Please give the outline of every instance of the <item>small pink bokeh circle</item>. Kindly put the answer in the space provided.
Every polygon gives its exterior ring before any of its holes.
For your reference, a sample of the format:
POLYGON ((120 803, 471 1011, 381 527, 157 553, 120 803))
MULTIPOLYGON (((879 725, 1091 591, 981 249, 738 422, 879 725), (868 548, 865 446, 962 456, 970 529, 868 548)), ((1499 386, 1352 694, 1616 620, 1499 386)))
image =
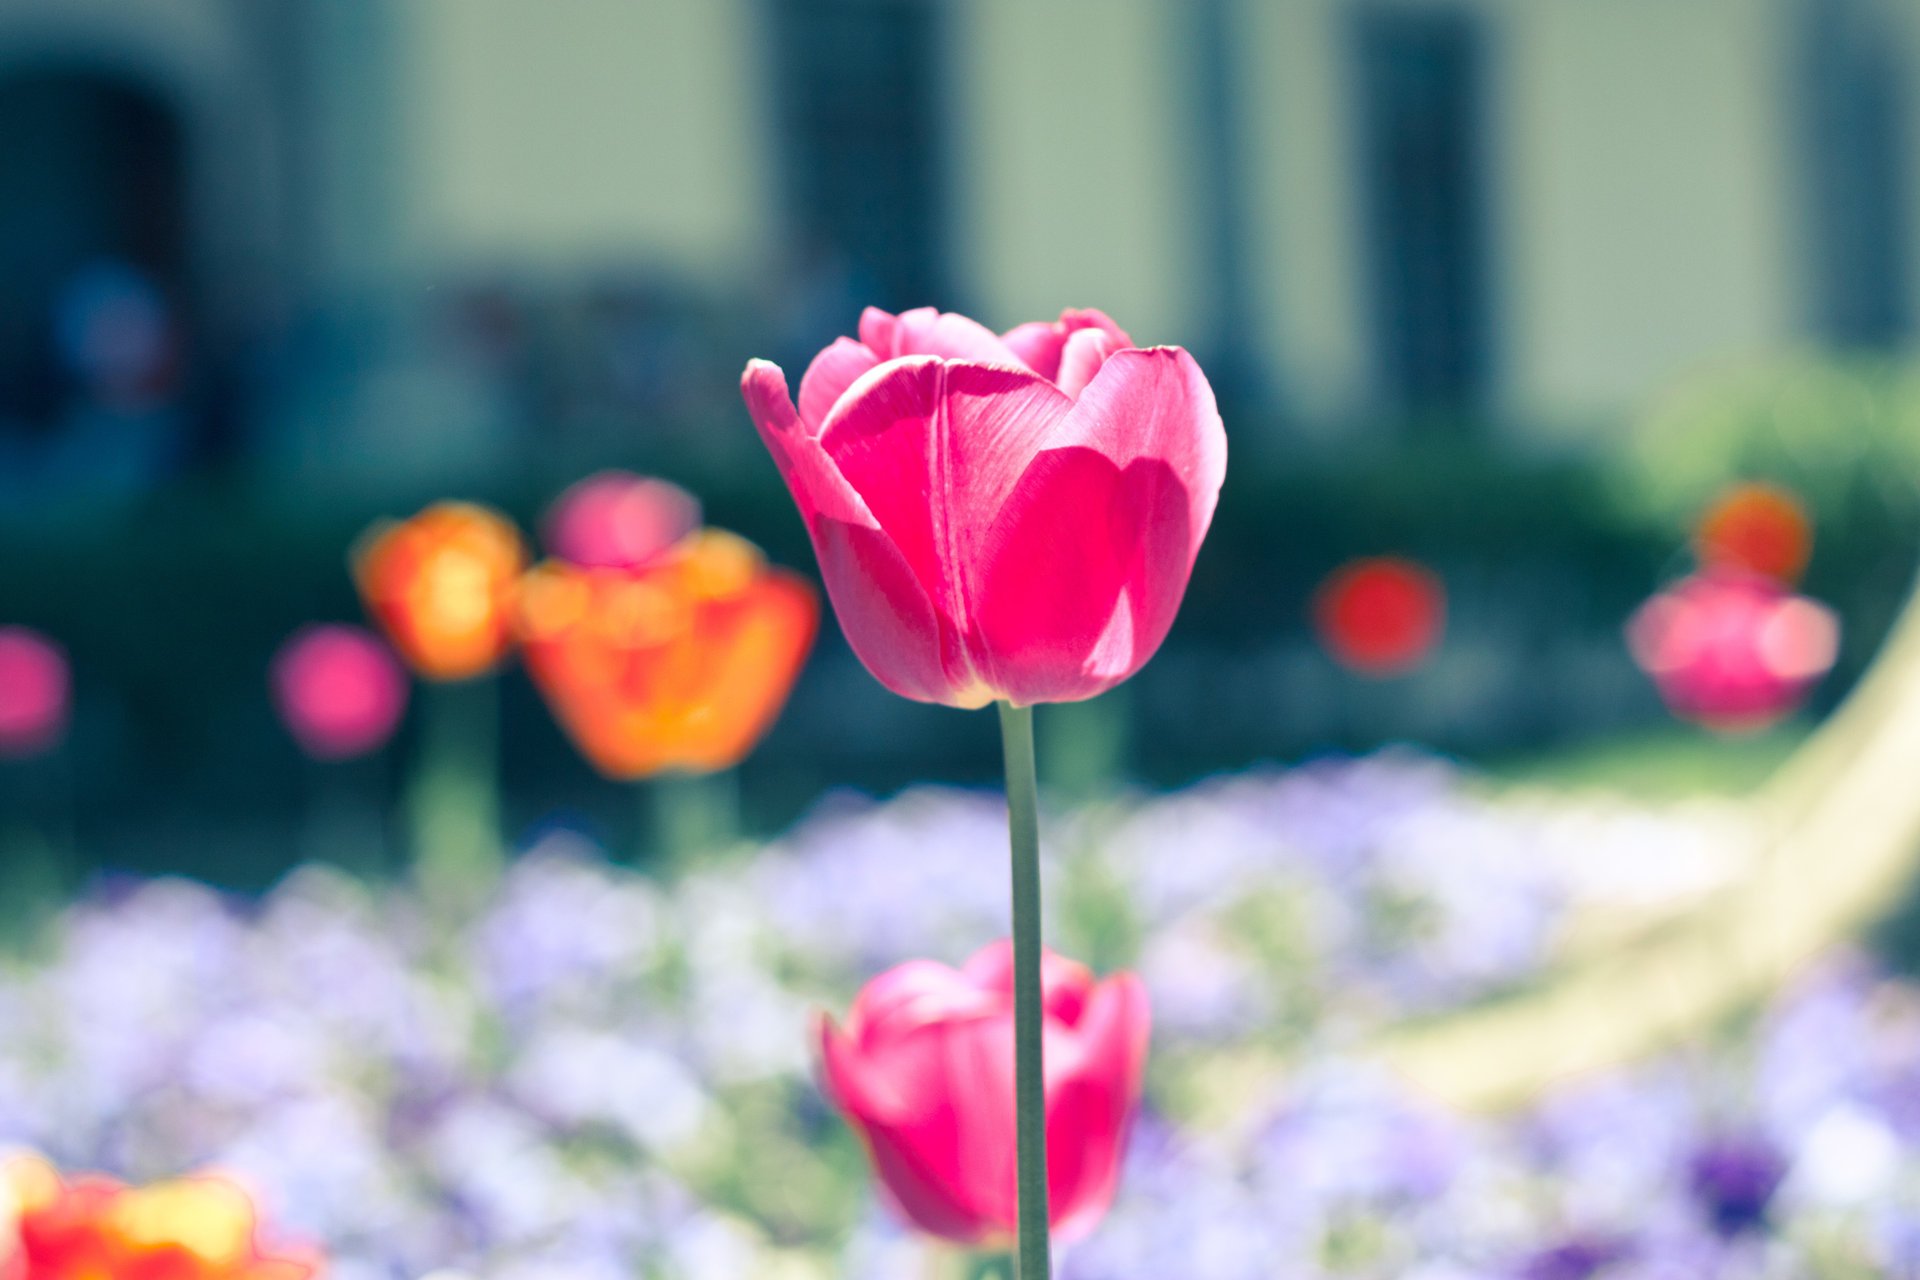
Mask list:
POLYGON ((289 638, 274 659, 270 678, 276 706, 291 735, 306 753, 319 760, 340 760, 366 754, 384 745, 396 728, 408 702, 409 684, 402 666, 384 642, 365 629, 342 623, 307 626, 289 638))
POLYGON ((23 758, 43 753, 58 745, 67 729, 70 697, 70 669, 65 653, 55 642, 25 626, 0 627, 0 758, 23 758))
POLYGON ((610 469, 590 476, 569 487, 554 501, 545 518, 545 542, 552 555, 581 567, 625 569, 637 568, 665 553, 699 526, 701 505, 690 493, 667 481, 610 469))

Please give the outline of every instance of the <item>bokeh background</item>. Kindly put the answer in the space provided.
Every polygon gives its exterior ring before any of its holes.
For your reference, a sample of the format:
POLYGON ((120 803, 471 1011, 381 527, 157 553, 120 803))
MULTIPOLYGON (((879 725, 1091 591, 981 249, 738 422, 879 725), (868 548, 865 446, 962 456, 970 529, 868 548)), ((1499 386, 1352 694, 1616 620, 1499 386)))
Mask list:
MULTIPOLYGON (((1920 270, 1920 31, 1908 6, 1864 0, 1381 4, 1344 0, 1147 0, 1031 5, 1012 0, 707 0, 701 3, 307 0, 0 4, 0 595, 6 618, 59 636, 77 666, 77 725, 55 789, 67 788, 86 860, 262 884, 287 865, 310 783, 262 693, 271 649, 300 622, 357 617, 344 551, 365 522, 446 494, 488 500, 528 522, 568 480, 612 464, 673 477, 786 564, 809 565, 803 536, 736 398, 738 368, 757 353, 797 371, 866 304, 961 308, 996 327, 1098 304, 1140 338, 1194 349, 1226 404, 1235 467, 1187 608, 1161 659, 1109 703, 1045 716, 1056 782, 1182 781, 1228 765, 1407 738, 1493 762, 1660 730, 1664 714, 1620 642, 1619 622, 1673 567, 1685 522, 1776 416, 1815 424, 1787 452, 1819 520, 1811 593, 1843 606, 1849 640, 1832 696, 1869 656, 1905 586, 1916 503, 1871 463, 1864 441, 1906 408, 1858 381, 1909 349, 1920 270), (1418 676, 1381 687, 1341 675, 1306 634, 1312 584, 1352 554, 1414 553, 1446 576, 1452 605, 1445 650, 1418 676)), ((991 778, 993 726, 893 700, 863 675, 831 630, 788 715, 744 775, 750 820, 775 830, 831 782, 886 788, 914 777, 991 778)), ((522 679, 504 687, 506 803, 521 827, 563 807, 611 830, 629 819, 560 740, 522 679)))
POLYGON ((829 619, 784 717, 711 803, 738 804, 741 842, 705 861, 663 855, 660 791, 609 784, 573 751, 520 669, 497 681, 499 836, 516 861, 461 902, 408 878, 411 790, 434 751, 436 690, 422 685, 393 745, 345 764, 309 761, 274 715, 268 668, 297 627, 364 620, 347 555, 368 524, 450 496, 493 504, 530 532, 566 485, 609 466, 670 478, 781 564, 814 575, 807 539, 736 391, 749 356, 799 370, 868 305, 964 310, 996 329, 1097 305, 1142 341, 1191 348, 1218 391, 1233 450, 1227 486, 1178 625, 1139 678, 1093 703, 1039 709, 1054 941, 1101 967, 1136 966, 1153 994, 1159 1039, 1122 1205, 1072 1278, 1318 1276, 1499 1280, 1920 1276, 1920 1007, 1913 958, 1899 678, 1827 721, 1871 665, 1912 586, 1920 511, 1920 7, 1893 0, 0 0, 0 620, 55 637, 72 662, 72 721, 57 749, 0 766, 0 1140, 142 1179, 218 1162, 253 1178, 268 1212, 333 1252, 341 1278, 979 1276, 920 1254, 867 1193, 860 1150, 810 1083, 808 1020, 886 965, 923 954, 955 962, 1005 926, 1002 812, 998 780, 994 717, 905 703, 865 674, 829 619), (1795 719, 1739 736, 1678 723, 1632 660, 1622 628, 1640 602, 1692 569, 1689 530, 1723 486, 1747 478, 1787 486, 1813 520, 1805 591, 1841 620, 1839 661, 1795 719), (1415 670, 1374 679, 1335 662, 1311 626, 1314 591, 1338 565, 1384 552, 1416 558, 1446 586, 1445 634, 1415 670), (1550 1027, 1575 1049, 1621 1033, 1653 1059, 1554 1090, 1525 1074, 1497 1015, 1571 974, 1602 995, 1550 1027), (1823 721, 1845 730, 1756 792, 1823 721), (1872 950, 1825 946, 1877 918, 1872 950))

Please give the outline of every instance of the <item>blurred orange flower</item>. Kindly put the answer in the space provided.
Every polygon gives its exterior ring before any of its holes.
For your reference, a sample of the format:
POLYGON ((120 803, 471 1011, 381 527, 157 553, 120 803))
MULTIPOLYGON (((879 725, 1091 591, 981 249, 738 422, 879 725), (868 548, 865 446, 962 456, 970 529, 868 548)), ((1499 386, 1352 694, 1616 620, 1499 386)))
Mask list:
POLYGON ((527 668, 565 730, 589 761, 611 778, 632 779, 667 770, 713 772, 738 764, 769 728, 783 705, 815 636, 820 611, 815 592, 800 576, 768 566, 756 547, 731 533, 706 529, 690 536, 664 557, 640 569, 586 568, 556 560, 543 563, 527 576, 520 595, 519 632, 527 668))
POLYGON ((487 672, 503 658, 512 640, 512 600, 528 558, 524 542, 515 527, 498 513, 470 503, 440 502, 404 522, 375 525, 354 549, 354 574, 366 608, 407 662, 424 678, 442 681, 464 680, 487 672))
POLYGON ((222 1177, 202 1175, 131 1188, 105 1177, 87 1176, 68 1181, 39 1157, 23 1156, 8 1160, 0 1174, 11 1203, 11 1252, 0 1266, 3 1280, 309 1280, 323 1271, 323 1259, 310 1251, 262 1249, 254 1206, 242 1187, 222 1177))
POLYGON ((1737 569, 1759 574, 1788 586, 1797 584, 1810 558, 1812 545, 1811 521, 1802 502, 1789 490, 1770 484, 1753 482, 1734 485, 1722 493, 1703 515, 1695 531, 1695 551, 1705 569, 1737 569))

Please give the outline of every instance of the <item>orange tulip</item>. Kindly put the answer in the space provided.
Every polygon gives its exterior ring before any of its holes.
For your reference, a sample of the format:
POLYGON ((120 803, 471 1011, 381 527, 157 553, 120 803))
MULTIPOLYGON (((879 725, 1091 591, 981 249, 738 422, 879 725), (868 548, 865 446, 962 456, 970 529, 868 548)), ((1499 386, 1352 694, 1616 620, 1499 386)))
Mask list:
POLYGON ((1695 532, 1696 553, 1705 568, 1742 570, 1759 574, 1789 587, 1798 582, 1810 558, 1812 545, 1811 521, 1803 504, 1791 491, 1766 483, 1743 483, 1730 487, 1704 513, 1695 532))
POLYGON ((322 1259, 304 1251, 266 1250, 260 1244, 255 1208, 243 1188, 225 1178, 202 1175, 133 1188, 103 1177, 87 1176, 66 1182, 52 1166, 34 1156, 9 1160, 0 1176, 13 1202, 11 1253, 0 1266, 4 1280, 309 1280, 323 1271, 322 1259))
POLYGON ((367 609, 408 663, 424 678, 442 681, 465 680, 490 670, 503 658, 512 640, 512 603, 517 584, 528 560, 522 537, 510 522, 486 508, 467 503, 442 502, 401 523, 376 525, 354 551, 354 575, 367 609))
POLYGON ((730 533, 707 529, 692 535, 661 559, 635 570, 585 568, 557 560, 545 562, 527 576, 520 596, 519 631, 528 670, 571 739, 596 768, 613 778, 632 779, 668 770, 712 772, 738 764, 770 727, 787 697, 817 630, 819 607, 815 591, 797 575, 767 566, 757 547, 730 533))

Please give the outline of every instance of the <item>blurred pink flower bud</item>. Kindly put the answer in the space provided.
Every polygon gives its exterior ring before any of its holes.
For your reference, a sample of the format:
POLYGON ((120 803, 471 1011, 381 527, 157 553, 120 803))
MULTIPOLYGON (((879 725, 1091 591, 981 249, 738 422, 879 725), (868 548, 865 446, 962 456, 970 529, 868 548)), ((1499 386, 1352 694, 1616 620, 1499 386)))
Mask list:
POLYGON ((610 469, 585 478, 566 489, 547 511, 544 540, 553 556, 581 567, 631 569, 646 565, 677 544, 700 525, 701 509, 697 500, 683 489, 666 481, 610 469))
POLYGON ((365 754, 382 746, 393 733, 409 699, 406 674, 388 647, 370 632, 354 626, 331 624, 306 627, 287 640, 273 661, 271 681, 276 704, 286 726, 303 750, 319 760, 339 760, 365 754))
POLYGON ((52 641, 27 627, 0 627, 0 757, 20 758, 39 754, 56 746, 64 735, 68 722, 70 687, 69 665, 62 649, 52 641))
MULTIPOLYGON (((826 1090, 867 1142, 878 1179, 891 1202, 916 1228, 969 1246, 1001 1246, 1012 1241, 1016 1225, 1012 949, 1004 940, 982 950, 959 971, 931 961, 910 961, 876 977, 858 995, 843 1030, 823 1016, 819 1028, 826 1090)), ((1045 951, 1042 972, 1049 1197, 1052 1223, 1059 1237, 1070 1241, 1092 1231, 1113 1200, 1130 1125, 1141 1095, 1150 1019, 1146 990, 1135 976, 1121 973, 1098 983, 1084 966, 1045 951)))
POLYGON ((1692 575, 1643 604, 1628 624, 1627 639, 1636 662, 1652 677, 1662 698, 1675 715, 1724 732, 1752 731, 1773 724, 1797 708, 1816 682, 1830 670, 1838 653, 1839 623, 1832 611, 1763 577, 1743 572, 1711 569, 1692 575))
POLYGON ((870 307, 861 317, 858 340, 842 337, 812 360, 794 400, 778 366, 755 359, 742 377, 745 402, 807 525, 836 614, 852 648, 876 679, 901 696, 958 707, 978 707, 998 698, 1022 705, 1088 699, 1132 677, 1158 650, 1178 611, 1225 475, 1227 442, 1211 388, 1190 354, 1176 347, 1141 348, 1099 311, 1069 311, 1056 323, 1023 325, 1001 338, 967 317, 924 309, 895 316, 870 307))

